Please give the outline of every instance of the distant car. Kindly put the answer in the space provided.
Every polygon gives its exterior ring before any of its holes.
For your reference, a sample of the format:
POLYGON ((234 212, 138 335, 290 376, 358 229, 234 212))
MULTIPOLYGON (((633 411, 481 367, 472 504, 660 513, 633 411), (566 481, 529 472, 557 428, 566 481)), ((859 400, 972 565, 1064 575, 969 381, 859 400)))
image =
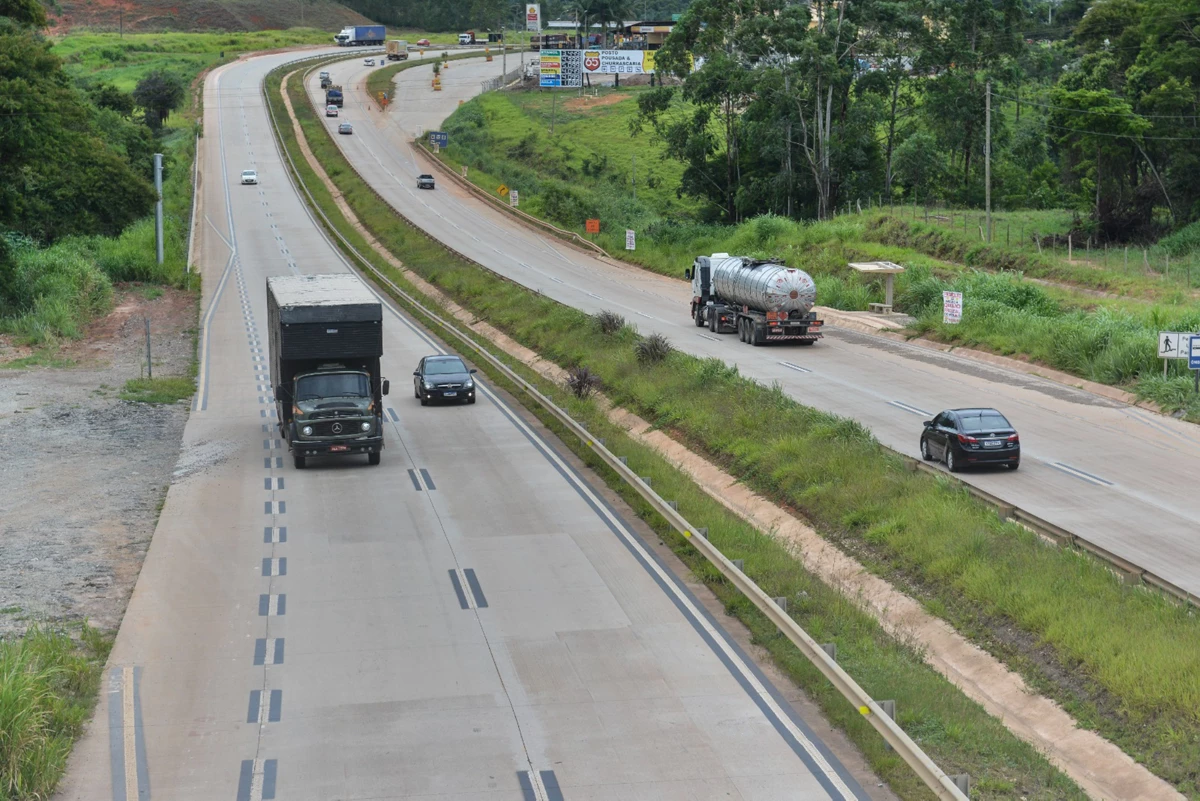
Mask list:
POLYGON ((337 117, 339 113, 339 110, 337 106, 332 104, 326 105, 325 114, 326 117, 337 117))
POLYGON ((1006 466, 1011 470, 1018 470, 1020 462, 1020 440, 1017 430, 999 411, 989 408, 963 408, 943 411, 933 419, 925 422, 925 429, 920 438, 921 456, 927 461, 944 461, 951 472, 958 472, 969 466, 989 464, 1006 466))
POLYGON ((244 170, 241 174, 241 184, 245 185, 248 184, 258 184, 258 178, 255 170, 244 170))
POLYGON ((420 47, 428 47, 432 44, 427 38, 423 38, 416 41, 416 45, 420 47))
POLYGON ((452 355, 435 355, 422 358, 414 372, 414 396, 420 400, 422 406, 427 406, 431 400, 451 400, 474 404, 476 399, 474 380, 471 376, 477 371, 467 367, 460 357, 452 355))
POLYGON ((435 189, 435 181, 433 176, 429 174, 420 174, 417 179, 417 189, 435 189))
POLYGON ((351 124, 347 122, 343 122, 338 127, 338 134, 353 134, 353 128, 351 124))
POLYGON ((375 59, 368 57, 369 58, 364 58, 364 62, 363 62, 365 66, 375 66, 375 59))

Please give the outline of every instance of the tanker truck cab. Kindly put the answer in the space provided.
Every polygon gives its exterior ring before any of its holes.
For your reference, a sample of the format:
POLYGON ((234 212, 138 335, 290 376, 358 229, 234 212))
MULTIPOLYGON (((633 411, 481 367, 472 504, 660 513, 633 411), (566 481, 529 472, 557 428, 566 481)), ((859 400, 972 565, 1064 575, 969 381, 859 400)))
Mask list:
POLYGON ((711 333, 737 333, 742 341, 757 346, 772 342, 793 342, 803 345, 811 345, 821 338, 822 322, 813 310, 815 302, 815 285, 811 277, 802 270, 786 266, 779 259, 758 259, 719 253, 698 257, 684 276, 692 282, 691 316, 698 327, 708 327, 711 333))

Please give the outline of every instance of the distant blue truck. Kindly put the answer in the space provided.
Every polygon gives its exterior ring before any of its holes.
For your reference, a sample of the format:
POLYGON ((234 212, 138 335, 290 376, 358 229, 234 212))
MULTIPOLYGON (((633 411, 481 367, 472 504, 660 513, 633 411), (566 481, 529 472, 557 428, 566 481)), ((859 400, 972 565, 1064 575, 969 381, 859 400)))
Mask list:
POLYGON ((381 46, 385 43, 386 31, 384 25, 369 25, 367 26, 352 26, 343 28, 341 32, 334 36, 335 42, 340 46, 381 46))

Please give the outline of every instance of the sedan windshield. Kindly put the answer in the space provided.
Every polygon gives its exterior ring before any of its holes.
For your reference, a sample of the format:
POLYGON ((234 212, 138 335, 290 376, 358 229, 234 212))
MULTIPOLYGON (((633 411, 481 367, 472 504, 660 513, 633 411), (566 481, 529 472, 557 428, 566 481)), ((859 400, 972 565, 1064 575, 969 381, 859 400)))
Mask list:
POLYGON ((425 365, 424 372, 427 375, 440 375, 462 373, 466 373, 467 369, 462 361, 458 359, 428 360, 425 365))
POLYGON ((332 373, 304 376, 296 381, 296 401, 307 401, 332 397, 369 397, 369 385, 366 375, 359 373, 332 373))
POLYGON ((984 411, 979 413, 967 414, 960 413, 963 431, 967 433, 1012 429, 1011 425, 1003 415, 995 411, 984 411))

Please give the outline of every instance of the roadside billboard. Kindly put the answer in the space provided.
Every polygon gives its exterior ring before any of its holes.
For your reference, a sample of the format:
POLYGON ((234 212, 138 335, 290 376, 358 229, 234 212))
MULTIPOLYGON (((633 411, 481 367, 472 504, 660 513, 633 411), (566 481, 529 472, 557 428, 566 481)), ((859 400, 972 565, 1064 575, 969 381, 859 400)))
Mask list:
POLYGON ((540 32, 541 28, 541 21, 540 4, 528 3, 525 5, 526 13, 526 27, 528 31, 540 32))
POLYGON ((584 50, 583 55, 583 71, 592 74, 645 74, 654 72, 654 55, 652 51, 627 50, 584 50))
POLYGON ((583 52, 578 50, 542 50, 540 54, 539 73, 539 86, 547 87, 578 88, 582 86, 582 74, 583 52))

